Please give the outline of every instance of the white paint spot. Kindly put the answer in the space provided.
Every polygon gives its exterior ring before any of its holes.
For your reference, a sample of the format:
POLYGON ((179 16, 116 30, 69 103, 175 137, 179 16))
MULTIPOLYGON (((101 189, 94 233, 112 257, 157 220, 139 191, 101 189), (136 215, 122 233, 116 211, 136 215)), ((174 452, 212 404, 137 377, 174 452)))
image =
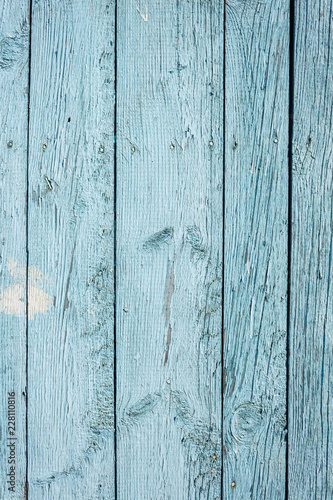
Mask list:
POLYGON ((8 270, 12 277, 16 280, 25 280, 26 278, 26 268, 24 267, 20 267, 18 266, 18 262, 11 258, 8 261, 6 266, 8 270))
POLYGON ((49 309, 51 305, 52 301, 52 297, 45 292, 41 289, 37 288, 38 287, 29 286, 28 293, 28 319, 30 320, 34 319, 34 314, 46 313, 49 309))
POLYGON ((139 13, 142 19, 146 22, 147 22, 148 18, 147 6, 145 0, 144 0, 145 10, 145 14, 142 14, 142 13, 137 5, 137 10, 139 13))
MULTIPOLYGON (((26 310, 25 296, 26 276, 26 268, 23 266, 19 266, 18 262, 11 258, 7 263, 7 268, 10 274, 16 283, 15 285, 7 287, 0 295, 0 313, 20 317, 24 317, 26 310)), ((45 285, 49 284, 51 280, 35 267, 30 267, 28 271, 28 320, 34 319, 35 314, 46 313, 49 309, 52 303, 52 297, 44 291, 45 285)))
POLYGON ((25 296, 25 291, 23 286, 19 285, 15 285, 8 288, 0 294, 0 313, 11 315, 18 317, 24 317, 26 311, 26 307, 24 302, 25 296))

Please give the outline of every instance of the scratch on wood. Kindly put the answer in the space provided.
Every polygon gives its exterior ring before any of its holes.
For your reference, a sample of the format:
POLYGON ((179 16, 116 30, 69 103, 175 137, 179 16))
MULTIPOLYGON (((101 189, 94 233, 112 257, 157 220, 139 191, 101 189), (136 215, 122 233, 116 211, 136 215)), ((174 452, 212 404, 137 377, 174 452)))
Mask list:
POLYGON ((69 271, 67 280, 65 296, 64 305, 64 312, 69 306, 68 295, 70 280, 73 266, 73 262, 75 249, 75 245, 74 245, 69 271))
POLYGON ((166 296, 165 305, 164 315, 167 323, 168 322, 169 322, 171 310, 170 309, 171 301, 174 290, 174 263, 172 263, 169 274, 167 284, 166 296))
POLYGON ((148 19, 148 17, 147 6, 145 0, 144 1, 145 11, 145 15, 144 13, 143 15, 138 6, 136 7, 138 8, 136 8, 142 18, 146 23, 148 19))
POLYGON ((167 333, 166 348, 164 362, 164 366, 165 366, 168 360, 169 350, 170 345, 171 341, 171 337, 172 329, 170 324, 169 324, 167 333))

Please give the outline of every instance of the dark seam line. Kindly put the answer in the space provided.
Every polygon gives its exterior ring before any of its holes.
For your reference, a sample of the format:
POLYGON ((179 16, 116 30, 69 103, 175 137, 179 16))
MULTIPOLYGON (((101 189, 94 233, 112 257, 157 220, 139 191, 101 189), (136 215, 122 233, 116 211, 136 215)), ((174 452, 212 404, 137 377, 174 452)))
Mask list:
POLYGON ((287 345, 286 368, 286 424, 287 428, 286 439, 286 465, 285 488, 285 499, 288 500, 289 490, 289 386, 290 372, 289 368, 290 350, 290 328, 291 316, 290 312, 291 296, 291 266, 292 244, 292 169, 293 159, 292 155, 293 133, 294 99, 294 58, 295 36, 295 31, 294 27, 295 21, 295 9, 294 0, 290 0, 290 23, 289 27, 290 31, 289 56, 289 111, 288 134, 288 259, 287 282, 287 336, 286 341, 287 345))
POLYGON ((28 306, 29 266, 29 248, 28 250, 29 216, 29 154, 30 150, 29 146, 30 142, 30 106, 31 84, 31 47, 32 9, 32 0, 30 0, 29 7, 29 56, 28 71, 28 99, 27 122, 27 154, 26 177, 26 368, 26 386, 25 390, 26 412, 26 438, 25 442, 26 448, 26 471, 25 494, 25 498, 28 500, 29 494, 29 483, 28 474, 29 470, 28 465, 28 387, 28 380, 29 359, 28 357, 29 351, 28 311, 29 312, 28 306))
POLYGON ((117 157, 116 152, 117 144, 116 140, 117 126, 117 0, 115 4, 114 24, 115 28, 114 51, 114 277, 113 275, 114 283, 114 320, 113 331, 114 337, 113 341, 114 349, 114 364, 113 368, 114 382, 114 456, 114 485, 115 499, 117 499, 117 417, 116 413, 117 389, 117 376, 116 353, 116 311, 117 313, 116 304, 116 237, 116 229, 117 217, 116 213, 117 203, 117 174, 116 163, 117 157))
POLYGON ((226 148, 226 129, 225 125, 226 117, 226 103, 225 105, 226 97, 226 89, 225 82, 226 66, 225 62, 226 58, 226 0, 224 0, 223 7, 223 127, 223 175, 223 189, 222 212, 223 216, 222 241, 222 331, 221 354, 222 377, 221 378, 221 500, 223 497, 223 464, 224 430, 224 389, 223 385, 224 377, 224 352, 225 330, 224 314, 225 308, 224 309, 225 289, 225 170, 226 160, 225 162, 226 154, 225 152, 226 148))

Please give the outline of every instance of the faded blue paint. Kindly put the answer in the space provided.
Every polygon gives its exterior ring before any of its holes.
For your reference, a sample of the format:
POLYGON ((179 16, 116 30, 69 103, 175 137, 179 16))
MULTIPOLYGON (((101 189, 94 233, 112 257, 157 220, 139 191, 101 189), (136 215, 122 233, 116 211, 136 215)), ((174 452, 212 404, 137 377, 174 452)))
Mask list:
POLYGON ((256 499, 293 500, 333 498, 331 416, 333 310, 331 286, 332 228, 332 0, 295 2, 295 44, 293 142, 289 145, 289 85, 290 1, 227 1, 211 0, 135 0, 32 1, 31 53, 29 61, 29 3, 25 0, 2 1, 0 13, 0 145, 1 179, 0 202, 0 316, 2 373, 0 419, 0 498, 109 500, 256 499), (8 459, 7 392, 16 392, 16 491, 12 496, 5 487, 8 459), (26 409, 26 351, 28 355, 28 413, 26 409), (290 271, 290 301, 288 330, 288 263, 290 271), (288 191, 292 187, 292 212, 288 213, 288 191), (116 283, 113 271, 116 240, 116 283), (292 145, 291 178, 288 163, 292 145), (29 484, 28 495, 25 486, 27 468, 29 484))

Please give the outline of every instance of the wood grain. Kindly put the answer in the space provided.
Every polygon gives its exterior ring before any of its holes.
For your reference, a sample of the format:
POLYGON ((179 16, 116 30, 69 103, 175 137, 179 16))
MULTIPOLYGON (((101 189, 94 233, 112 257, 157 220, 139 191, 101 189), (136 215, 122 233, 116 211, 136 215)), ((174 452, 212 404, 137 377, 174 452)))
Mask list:
POLYGON ((29 499, 70 499, 79 498, 100 499, 114 499, 113 319, 114 167, 114 30, 115 12, 114 4, 104 0, 59 1, 33 1, 32 21, 29 171, 29 291, 29 407, 28 412, 29 434, 29 499))
POLYGON ((224 386, 223 431, 224 458, 223 465, 223 499, 285 499, 286 407, 286 362, 288 231, 288 82, 289 60, 289 3, 285 0, 259 2, 253 1, 229 0, 226 5, 225 32, 225 249, 224 284, 224 386))
POLYGON ((332 135, 333 63, 332 52, 333 4, 331 0, 318 1, 295 2, 294 99, 294 106, 292 182, 292 229, 291 280, 289 410, 289 496, 292 500, 307 498, 322 500, 333 498, 333 450, 332 429, 333 407, 331 394, 333 383, 333 297, 331 284, 332 252, 332 210, 333 172, 332 165, 333 143, 332 135))
POLYGON ((26 313, 26 200, 27 154, 29 47, 29 2, 24 0, 2 0, 0 7, 0 198, 0 343, 0 362, 1 372, 0 397, 0 499, 23 499, 25 491, 26 469, 26 313), (8 426, 8 393, 15 392, 15 435, 10 437, 8 426), (7 489, 12 486, 7 483, 11 466, 15 466, 15 492, 7 489), (15 441, 15 463, 8 463, 10 456, 9 444, 15 441))
POLYGON ((117 321, 117 447, 118 499, 218 499, 221 494, 221 367, 222 244, 223 142, 223 3, 216 0, 186 2, 130 0, 118 3, 117 20, 117 321))

